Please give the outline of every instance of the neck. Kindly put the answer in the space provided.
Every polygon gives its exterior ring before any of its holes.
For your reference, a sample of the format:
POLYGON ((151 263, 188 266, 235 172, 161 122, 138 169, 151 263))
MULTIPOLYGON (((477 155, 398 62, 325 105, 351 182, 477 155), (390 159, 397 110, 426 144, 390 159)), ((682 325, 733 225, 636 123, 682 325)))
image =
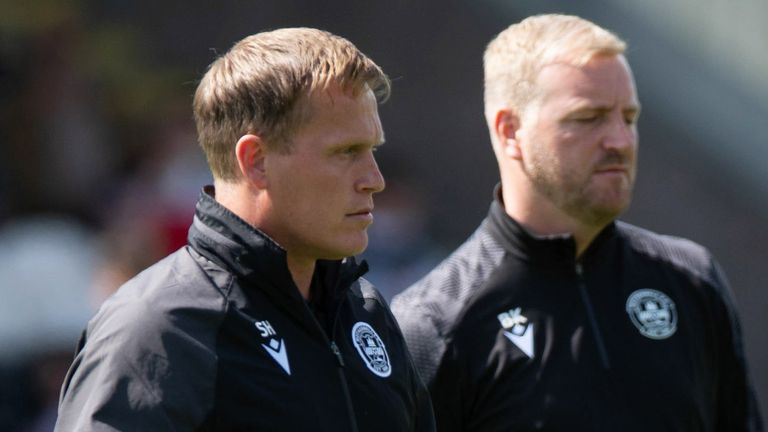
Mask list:
POLYGON ((310 288, 315 269, 316 260, 297 257, 289 252, 287 255, 287 265, 294 282, 304 299, 309 299, 310 292, 310 288))
POLYGON ((224 182, 219 180, 214 182, 215 190, 215 198, 217 202, 239 217, 252 225, 257 226, 253 218, 253 204, 256 200, 252 197, 248 195, 247 187, 243 184, 238 182, 224 182))
POLYGON ((545 198, 537 196, 529 196, 525 191, 515 190, 503 186, 502 191, 502 202, 505 212, 528 231, 539 236, 566 234, 572 235, 576 245, 576 257, 578 258, 589 246, 606 224, 598 225, 586 224, 564 213, 550 203, 545 198))
POLYGON ((582 232, 581 234, 573 233, 576 244, 576 258, 580 257, 584 251, 588 248, 597 236, 604 226, 591 230, 587 233, 582 232))
MULTIPOLYGON (((228 183, 219 181, 215 183, 216 193, 215 199, 223 206, 231 211, 253 226, 263 230, 264 214, 268 212, 269 204, 263 193, 255 193, 243 182, 228 183)), ((287 250, 287 266, 294 282, 301 294, 305 299, 309 298, 310 287, 315 268, 316 259, 298 256, 287 250)))

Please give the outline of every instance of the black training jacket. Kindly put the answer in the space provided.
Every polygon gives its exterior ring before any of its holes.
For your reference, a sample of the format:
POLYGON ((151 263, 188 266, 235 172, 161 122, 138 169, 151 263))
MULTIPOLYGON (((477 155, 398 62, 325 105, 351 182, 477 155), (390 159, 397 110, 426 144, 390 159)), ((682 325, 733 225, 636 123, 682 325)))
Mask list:
POLYGON ((318 262, 312 287, 314 301, 311 306, 301 296, 288 271, 285 253, 278 245, 227 210, 204 191, 198 203, 188 245, 133 278, 102 306, 88 325, 62 390, 56 431, 431 431, 434 425, 428 393, 416 373, 396 322, 378 292, 360 276, 368 268, 352 260, 318 262))
POLYGON ((658 235, 618 221, 604 229, 579 260, 575 260, 575 243, 569 236, 532 237, 506 214, 499 202, 494 202, 487 217, 471 238, 427 276, 393 300, 392 307, 404 333, 415 362, 431 392, 438 431, 685 431, 734 432, 763 430, 747 374, 739 327, 727 283, 717 264, 704 248, 688 240, 658 235))

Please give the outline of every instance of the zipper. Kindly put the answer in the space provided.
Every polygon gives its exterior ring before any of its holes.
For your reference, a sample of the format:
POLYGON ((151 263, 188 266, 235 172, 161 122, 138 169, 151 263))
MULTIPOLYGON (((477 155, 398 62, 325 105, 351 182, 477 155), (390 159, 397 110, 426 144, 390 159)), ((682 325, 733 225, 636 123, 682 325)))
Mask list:
POLYGON ((353 432, 358 432, 358 427, 350 394, 348 384, 344 370, 345 365, 340 350, 334 341, 330 341, 330 346, 338 361, 338 368, 337 368, 344 394, 351 427, 353 432))
POLYGON ((337 361, 337 369, 345 399, 349 422, 352 432, 358 432, 359 430, 357 423, 348 383, 344 370, 345 364, 340 350, 334 340, 339 316, 345 299, 342 299, 338 305, 333 319, 331 328, 333 334, 329 337, 305 301, 304 305, 316 326, 320 329, 320 333, 328 344, 337 361))
POLYGON ((607 351, 594 311, 590 298, 587 291, 583 275, 583 269, 581 263, 576 263, 575 267, 575 271, 578 277, 578 286, 582 301, 584 305, 597 346, 602 366, 606 370, 610 370, 610 363, 607 351))

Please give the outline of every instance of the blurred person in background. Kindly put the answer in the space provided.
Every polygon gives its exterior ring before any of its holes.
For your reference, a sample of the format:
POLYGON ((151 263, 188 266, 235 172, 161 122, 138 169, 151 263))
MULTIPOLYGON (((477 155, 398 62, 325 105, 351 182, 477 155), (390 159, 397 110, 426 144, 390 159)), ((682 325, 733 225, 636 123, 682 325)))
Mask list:
POLYGON ((0 242, 3 246, 0 267, 0 421, 3 431, 53 430, 61 384, 73 356, 73 348, 82 329, 103 298, 144 267, 179 247, 180 221, 183 217, 183 243, 201 183, 178 169, 194 167, 180 153, 193 154, 202 161, 203 169, 193 168, 210 178, 201 152, 189 144, 188 134, 194 132, 188 109, 188 90, 178 86, 182 76, 167 64, 149 64, 138 29, 94 19, 88 3, 42 1, 31 4, 20 2, 6 4, 0 17, 0 221, 0 242), (192 193, 178 187, 181 182, 195 182, 192 193), (180 97, 183 102, 183 117, 179 109, 180 97))
POLYGON ((629 205, 635 178, 638 138, 636 125, 640 109, 633 76, 625 56, 625 43, 609 31, 579 17, 559 15, 531 17, 504 30, 488 46, 485 53, 485 113, 501 177, 487 217, 464 244, 422 280, 395 298, 392 305, 418 367, 432 394, 439 431, 556 430, 601 431, 757 431, 763 429, 749 377, 734 300, 723 272, 706 248, 684 239, 656 234, 615 220, 629 205))
POLYGON ((188 244, 124 284, 100 309, 88 325, 62 389, 57 430, 279 430, 420 431, 435 428, 428 394, 414 368, 400 331, 380 293, 362 277, 368 266, 351 258, 367 247, 366 228, 372 223, 373 195, 385 187, 373 154, 384 138, 376 105, 389 94, 389 81, 379 67, 346 40, 320 30, 296 28, 262 33, 245 38, 211 65, 195 93, 194 110, 199 139, 214 177, 214 186, 205 187, 197 204, 188 244))
POLYGON ((75 219, 58 215, 41 216, 13 219, 0 226, 0 334, 0 423, 2 431, 51 431, 55 422, 59 390, 67 369, 73 358, 73 348, 84 324, 93 313, 88 300, 96 255, 94 232, 75 219))
MULTIPOLYGON (((192 213, 200 191, 200 185, 210 183, 210 171, 201 152, 194 146, 189 146, 190 140, 194 141, 194 126, 188 113, 182 115, 177 106, 166 110, 163 123, 155 127, 147 137, 149 150, 132 175, 122 180, 102 213, 104 224, 98 235, 98 259, 91 291, 91 300, 96 308, 124 283, 150 265, 187 244, 187 234, 192 213)), ((184 108, 188 110, 188 100, 184 108)))
MULTIPOLYGON (((400 181, 388 180, 386 190, 376 198, 376 222, 369 229, 370 244, 362 256, 372 265, 366 278, 374 284, 388 302, 404 288, 414 283, 437 264, 443 255, 441 250, 431 239, 427 225, 428 221, 425 200, 419 190, 413 186, 415 182, 404 181, 394 173, 400 181)), ((388 178, 394 176, 388 171, 388 178)))

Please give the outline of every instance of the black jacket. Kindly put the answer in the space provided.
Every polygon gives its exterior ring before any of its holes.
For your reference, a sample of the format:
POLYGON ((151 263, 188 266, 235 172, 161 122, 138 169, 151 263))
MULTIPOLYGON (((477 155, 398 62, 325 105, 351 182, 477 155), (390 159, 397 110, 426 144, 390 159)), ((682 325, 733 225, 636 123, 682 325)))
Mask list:
POLYGON ((286 264, 285 252, 278 245, 202 193, 189 235, 189 244, 133 278, 102 306, 89 324, 62 390, 57 431, 317 431, 433 431, 434 423, 427 391, 416 373, 397 324, 378 292, 360 276, 368 268, 352 260, 318 262, 312 286, 313 304, 305 302, 293 282, 286 264))
POLYGON ((392 305, 416 363, 431 392, 439 431, 715 431, 730 432, 763 430, 747 374, 739 327, 727 283, 707 250, 687 240, 659 235, 617 221, 604 229, 577 262, 574 243, 570 236, 532 237, 506 214, 499 202, 494 202, 486 219, 469 240, 427 276, 393 300, 392 305))

